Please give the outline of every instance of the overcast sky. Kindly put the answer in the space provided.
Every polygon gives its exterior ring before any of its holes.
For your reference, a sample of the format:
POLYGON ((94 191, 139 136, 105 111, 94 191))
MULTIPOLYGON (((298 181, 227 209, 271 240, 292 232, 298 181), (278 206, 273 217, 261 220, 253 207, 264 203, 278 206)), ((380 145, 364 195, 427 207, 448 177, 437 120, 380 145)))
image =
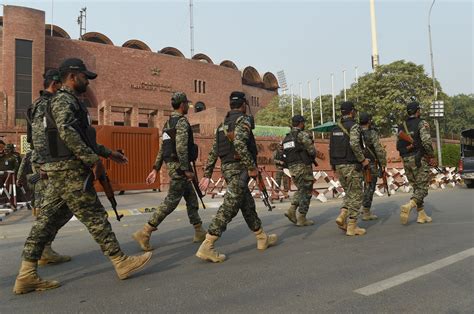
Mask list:
MULTIPOLYGON (((281 1, 229 1, 225 0, 213 1, 194 0, 195 53, 204 52, 217 64, 226 59, 232 60, 240 69, 250 65, 255 67, 260 73, 285 71, 288 84, 293 84, 295 92, 299 93, 298 83, 303 81, 303 96, 308 97, 307 81, 311 81, 313 97, 317 96, 316 79, 320 76, 323 94, 330 93, 330 73, 334 72, 336 92, 343 88, 342 70, 347 69, 347 86, 354 80, 356 65, 360 75, 371 70, 371 44, 369 0, 281 1)), ((54 0, 53 23, 65 29, 74 39, 79 37, 79 28, 76 21, 81 7, 87 6, 87 31, 101 32, 110 38, 116 46, 130 39, 141 39, 155 51, 167 46, 176 47, 190 58, 189 1, 98 1, 86 0, 78 1, 54 0)), ((434 6, 431 19, 435 69, 436 74, 445 92, 451 95, 459 93, 473 93, 473 50, 473 0, 437 0, 434 6)), ((396 60, 403 59, 424 65, 427 73, 431 75, 428 36, 428 13, 432 0, 376 0, 376 9, 379 53, 381 63, 389 63, 396 60)), ((3 4, 27 6, 45 11, 47 24, 51 22, 52 1, 23 1, 3 0, 3 4)))

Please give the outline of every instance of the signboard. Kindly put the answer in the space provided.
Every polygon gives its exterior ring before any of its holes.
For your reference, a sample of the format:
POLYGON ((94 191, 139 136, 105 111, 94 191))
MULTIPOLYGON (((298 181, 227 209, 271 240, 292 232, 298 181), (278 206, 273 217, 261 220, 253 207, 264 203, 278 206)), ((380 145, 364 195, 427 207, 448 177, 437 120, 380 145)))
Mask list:
POLYGON ((20 135, 20 154, 23 155, 30 151, 30 145, 27 141, 27 135, 20 135))

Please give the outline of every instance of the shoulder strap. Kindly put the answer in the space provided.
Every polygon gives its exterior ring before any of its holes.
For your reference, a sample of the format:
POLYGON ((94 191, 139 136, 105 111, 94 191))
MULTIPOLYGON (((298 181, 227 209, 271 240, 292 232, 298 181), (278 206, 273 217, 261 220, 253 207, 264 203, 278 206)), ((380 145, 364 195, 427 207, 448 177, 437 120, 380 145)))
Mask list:
POLYGON ((339 120, 337 123, 337 124, 346 135, 350 137, 350 133, 348 131, 342 124, 339 120))

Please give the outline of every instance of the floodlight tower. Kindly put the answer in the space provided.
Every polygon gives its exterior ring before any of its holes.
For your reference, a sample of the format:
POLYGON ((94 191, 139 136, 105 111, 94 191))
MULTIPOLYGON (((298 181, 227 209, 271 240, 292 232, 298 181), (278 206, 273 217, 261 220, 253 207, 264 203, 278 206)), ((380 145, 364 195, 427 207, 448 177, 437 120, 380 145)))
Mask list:
POLYGON ((371 24, 372 44, 372 67, 375 71, 379 63, 379 59, 377 43, 376 19, 375 10, 375 0, 370 0, 370 6, 371 24))
POLYGON ((86 32, 86 11, 87 9, 88 8, 84 7, 80 10, 80 14, 77 20, 77 22, 80 28, 80 34, 79 38, 81 41, 83 36, 86 32))

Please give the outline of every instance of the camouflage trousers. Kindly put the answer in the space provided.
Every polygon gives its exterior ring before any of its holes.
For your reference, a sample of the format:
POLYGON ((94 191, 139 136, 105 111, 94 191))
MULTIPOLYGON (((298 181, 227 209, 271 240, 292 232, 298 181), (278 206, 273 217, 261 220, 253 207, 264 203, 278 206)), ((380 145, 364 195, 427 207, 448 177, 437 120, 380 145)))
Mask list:
POLYGON ((275 180, 281 190, 288 191, 289 189, 289 178, 284 174, 283 169, 277 169, 276 173, 275 174, 275 180), (283 184, 282 182, 283 180, 283 184))
POLYGON ((365 183, 364 181, 364 187, 363 206, 364 208, 368 208, 370 209, 372 205, 373 197, 376 188, 378 177, 378 168, 377 164, 370 163, 369 166, 372 179, 373 180, 369 183, 365 183))
POLYGON ((255 231, 259 230, 261 227, 261 221, 257 215, 255 202, 248 187, 248 181, 245 182, 241 180, 241 172, 235 171, 222 171, 227 184, 227 189, 225 194, 223 203, 218 210, 208 229, 209 234, 220 237, 226 229, 228 224, 237 214, 241 210, 244 218, 250 230, 255 231))
POLYGON ((340 182, 344 190, 345 194, 343 202, 342 208, 347 208, 349 211, 349 217, 353 219, 357 219, 362 204, 363 198, 363 177, 362 172, 360 169, 361 166, 357 164, 345 164, 341 165, 336 165, 336 172, 340 182))
POLYGON ((424 198, 428 195, 428 191, 430 179, 430 170, 429 166, 423 158, 421 161, 421 166, 418 168, 415 161, 415 156, 411 156, 403 158, 403 162, 406 175, 410 184, 413 188, 413 193, 411 198, 417 203, 417 207, 422 208, 424 203, 424 198))
POLYGON ((297 188, 297 190, 293 196, 291 203, 291 205, 298 207, 298 211, 302 214, 307 214, 309 209, 310 201, 312 196, 313 186, 314 179, 311 165, 300 164, 296 164, 289 167, 290 172, 292 176, 294 182, 297 188))
POLYGON ((155 228, 171 213, 175 210, 183 196, 185 198, 189 222, 193 225, 199 224, 202 222, 198 212, 199 205, 197 197, 191 182, 183 178, 172 178, 170 184, 169 191, 162 204, 158 207, 156 211, 147 223, 155 228))
POLYGON ((96 192, 92 185, 83 192, 83 186, 89 172, 83 169, 73 169, 75 170, 54 171, 48 172, 48 184, 45 191, 41 209, 26 241, 23 252, 23 259, 27 261, 37 261, 41 256, 45 244, 51 241, 57 232, 73 215, 77 217, 80 222, 84 224, 94 239, 100 246, 105 255, 110 256, 122 253, 119 244, 109 222, 107 213, 98 198, 96 192))

